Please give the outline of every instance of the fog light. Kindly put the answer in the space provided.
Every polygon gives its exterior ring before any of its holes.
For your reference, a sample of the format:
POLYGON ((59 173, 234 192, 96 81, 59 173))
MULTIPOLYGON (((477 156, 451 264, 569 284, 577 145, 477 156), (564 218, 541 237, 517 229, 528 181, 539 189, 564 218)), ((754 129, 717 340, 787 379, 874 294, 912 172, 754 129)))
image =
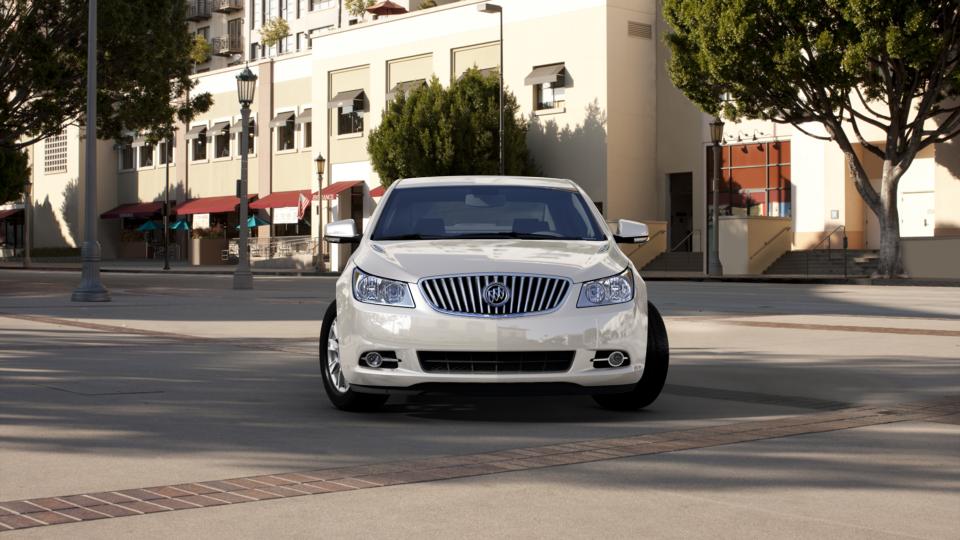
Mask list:
POLYGON ((607 358, 607 362, 610 366, 615 368, 623 365, 626 357, 622 352, 618 351, 613 351, 607 358))
POLYGON ((383 358, 380 353, 374 352, 370 352, 365 355, 364 360, 367 365, 372 368, 379 368, 383 363, 383 358))

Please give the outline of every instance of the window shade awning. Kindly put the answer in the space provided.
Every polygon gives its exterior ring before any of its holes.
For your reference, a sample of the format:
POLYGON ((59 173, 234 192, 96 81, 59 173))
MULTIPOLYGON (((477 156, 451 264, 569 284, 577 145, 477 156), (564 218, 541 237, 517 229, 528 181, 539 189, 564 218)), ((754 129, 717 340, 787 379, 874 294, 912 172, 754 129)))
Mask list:
POLYGON ((304 109, 296 119, 294 123, 299 124, 312 123, 312 109, 304 109))
MULTIPOLYGON (((324 188, 317 194, 321 200, 331 200, 336 199, 338 195, 345 191, 351 189, 352 187, 365 183, 361 180, 356 180, 352 181, 342 181, 331 184, 324 188)), ((313 199, 317 201, 317 196, 313 199)))
MULTIPOLYGON (((144 218, 151 217, 162 212, 163 206, 163 202, 157 201, 152 202, 130 203, 121 205, 111 210, 101 214, 101 219, 134 218, 144 218)), ((172 201, 171 204, 176 204, 172 201)))
POLYGON ((386 97, 387 101, 392 101, 396 96, 398 94, 406 94, 418 88, 426 86, 426 79, 419 79, 415 80, 401 82, 395 85, 391 90, 387 92, 386 97))
POLYGON ((202 133, 206 132, 207 126, 203 125, 199 125, 191 128, 186 132, 186 139, 191 140, 199 138, 202 133))
POLYGON ((382 197, 385 193, 386 189, 382 186, 378 186, 371 190, 370 191, 370 196, 373 197, 378 197, 376 198, 382 197))
POLYGON ((216 134, 221 133, 229 129, 231 123, 227 122, 218 122, 211 127, 210 131, 216 134))
MULTIPOLYGON (((240 199, 235 196, 219 196, 215 197, 211 197, 194 199, 185 201, 175 212, 178 215, 186 215, 202 213, 218 213, 231 212, 235 211, 240 203, 240 199)), ((251 200, 257 196, 256 194, 247 195, 251 200)))
POLYGON ((280 127, 286 125, 286 123, 294 118, 295 114, 293 111, 288 111, 279 113, 272 119, 270 123, 270 127, 273 128, 280 127))
POLYGON ((313 195, 310 190, 293 190, 295 191, 275 192, 270 194, 250 204, 250 209, 264 209, 294 207, 298 207, 301 195, 308 200, 313 200, 313 195))
POLYGON ((328 103, 328 108, 333 109, 348 106, 355 107, 358 100, 362 102, 364 95, 364 91, 361 89, 356 89, 337 93, 328 103))
MULTIPOLYGON (((242 120, 236 120, 231 127, 231 131, 241 132, 243 125, 242 120)), ((251 118, 249 121, 250 127, 251 130, 255 129, 256 124, 254 119, 251 118)))
POLYGON ((524 80, 524 84, 528 86, 549 83, 555 83, 562 80, 565 68, 565 64, 555 64, 553 65, 536 67, 532 71, 524 80))
POLYGON ((24 211, 22 208, 16 208, 14 209, 0 210, 0 220, 11 218, 24 211))
POLYGON ((139 135, 132 140, 131 146, 136 147, 141 147, 146 145, 146 137, 143 135, 139 135))

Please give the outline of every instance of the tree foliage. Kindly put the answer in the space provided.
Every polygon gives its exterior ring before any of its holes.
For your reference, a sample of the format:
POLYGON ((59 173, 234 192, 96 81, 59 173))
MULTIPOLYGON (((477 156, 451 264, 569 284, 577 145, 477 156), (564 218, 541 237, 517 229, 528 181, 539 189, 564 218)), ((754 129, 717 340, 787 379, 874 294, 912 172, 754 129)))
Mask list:
MULTIPOLYGON (((186 3, 182 0, 154 0, 150 2, 149 16, 144 16, 144 4, 137 0, 98 0, 98 84, 96 125, 99 139, 119 138, 125 130, 144 130, 171 123, 173 118, 185 118, 209 108, 211 101, 209 93, 188 97, 189 91, 195 84, 190 78, 193 63, 189 55, 193 42, 186 23, 186 3)), ((0 100, 0 148, 17 151, 60 132, 66 124, 82 122, 86 105, 86 78, 87 0, 12 0, 0 2, 0 100)), ((18 185, 24 179, 8 177, 5 173, 0 178, 0 186, 18 185)))
MULTIPOLYGON (((471 68, 448 88, 444 88, 435 77, 425 86, 397 95, 384 112, 381 123, 369 136, 368 149, 373 166, 385 187, 399 178, 431 176, 477 174, 499 174, 499 116, 498 112, 499 82, 498 77, 486 76, 471 68)), ((513 95, 506 91, 504 104, 505 114, 505 169, 507 174, 522 175, 533 174, 535 169, 526 146, 526 124, 518 115, 519 107, 513 95)))
POLYGON ((7 147, 0 147, 0 203, 17 200, 23 192, 25 186, 25 182, 29 180, 30 170, 27 154, 23 151, 7 147))
POLYGON ((285 19, 281 17, 274 17, 263 24, 260 30, 261 42, 264 47, 270 47, 274 46, 280 42, 290 34, 289 26, 285 19))
POLYGON ((208 40, 201 34, 196 34, 193 39, 193 43, 191 47, 189 55, 191 60, 196 64, 201 64, 206 62, 212 57, 212 46, 208 40))
POLYGON ((375 0, 344 0, 344 6, 350 15, 357 17, 363 17, 365 14, 367 9, 375 3, 375 0))
POLYGON ((889 277, 901 273, 897 185, 919 152, 930 145, 947 141, 960 134, 960 3, 954 0, 664 0, 664 16, 674 31, 666 39, 672 53, 668 68, 675 85, 706 112, 733 118, 759 118, 792 125, 810 136, 834 141, 846 156, 855 187, 878 219, 881 228, 880 273, 889 277), (883 174, 879 189, 872 185, 857 146, 883 161, 883 174), (823 130, 816 134, 810 123, 822 125, 823 130))

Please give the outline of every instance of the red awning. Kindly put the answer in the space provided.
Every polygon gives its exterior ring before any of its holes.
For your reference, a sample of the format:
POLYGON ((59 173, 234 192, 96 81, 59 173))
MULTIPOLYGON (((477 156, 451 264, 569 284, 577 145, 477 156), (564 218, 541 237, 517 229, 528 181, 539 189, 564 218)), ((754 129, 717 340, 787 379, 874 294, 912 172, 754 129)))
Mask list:
POLYGON ((14 209, 0 210, 0 220, 9 218, 14 216, 19 213, 23 212, 23 208, 18 208, 14 209))
MULTIPOLYGON (((176 211, 176 215, 184 215, 208 213, 218 213, 231 212, 235 211, 240 203, 240 198, 233 196, 220 196, 216 197, 211 197, 194 199, 184 202, 176 211)), ((252 194, 248 196, 251 200, 258 195, 252 194)))
POLYGON ((135 217, 141 218, 144 217, 150 217, 162 212, 163 206, 163 201, 155 201, 157 202, 134 203, 124 204, 104 213, 99 216, 103 219, 130 218, 135 217))
POLYGON ((333 200, 344 191, 363 183, 362 179, 352 181, 343 181, 334 183, 322 189, 319 194, 323 200, 333 200))
POLYGON ((312 200, 312 195, 310 190, 293 190, 295 191, 274 192, 250 204, 250 209, 264 209, 290 207, 299 207, 299 199, 301 194, 309 200, 312 200))
POLYGON ((378 186, 370 191, 370 196, 373 197, 382 197, 387 189, 382 186, 378 186))

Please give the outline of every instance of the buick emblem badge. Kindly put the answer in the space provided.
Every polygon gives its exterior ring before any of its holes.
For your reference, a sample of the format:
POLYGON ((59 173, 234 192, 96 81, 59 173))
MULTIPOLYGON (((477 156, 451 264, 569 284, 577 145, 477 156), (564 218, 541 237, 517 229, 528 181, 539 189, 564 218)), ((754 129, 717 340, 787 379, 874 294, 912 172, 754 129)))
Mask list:
POLYGON ((491 306, 496 307, 506 304, 510 299, 510 290, 505 284, 498 282, 494 282, 485 286, 482 292, 482 296, 484 301, 491 306))

